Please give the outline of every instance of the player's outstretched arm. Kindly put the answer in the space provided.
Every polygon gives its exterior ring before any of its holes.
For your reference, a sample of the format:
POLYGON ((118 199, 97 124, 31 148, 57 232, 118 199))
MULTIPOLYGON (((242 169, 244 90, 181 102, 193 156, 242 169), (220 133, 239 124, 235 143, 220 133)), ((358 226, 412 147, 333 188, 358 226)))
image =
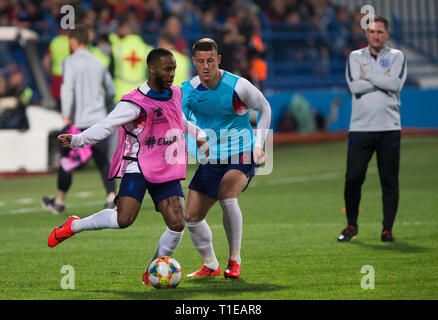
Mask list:
POLYGON ((81 133, 76 135, 72 135, 70 147, 85 147, 86 145, 95 144, 100 141, 105 139, 111 135, 118 127, 128 123, 138 118, 140 114, 140 109, 132 103, 125 101, 120 101, 116 106, 110 114, 103 120, 99 122, 87 129, 81 133))

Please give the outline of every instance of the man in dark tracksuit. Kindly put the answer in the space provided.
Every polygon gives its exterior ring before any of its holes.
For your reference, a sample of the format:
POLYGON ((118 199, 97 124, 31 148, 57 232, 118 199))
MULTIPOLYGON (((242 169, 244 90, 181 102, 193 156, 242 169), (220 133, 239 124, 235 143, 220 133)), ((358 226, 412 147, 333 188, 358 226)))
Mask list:
POLYGON ((407 76, 407 68, 406 59, 402 51, 390 48, 386 44, 389 34, 388 22, 385 17, 375 16, 374 23, 370 24, 366 32, 368 47, 351 52, 346 67, 346 79, 352 95, 352 111, 350 124, 345 187, 344 193, 347 219, 347 226, 338 237, 338 241, 342 242, 349 241, 358 234, 358 227, 357 223, 362 184, 364 183, 368 164, 374 152, 376 152, 377 161, 382 192, 383 212, 383 228, 381 236, 381 241, 393 241, 392 229, 398 207, 399 195, 399 185, 398 180, 399 172, 401 128, 399 108, 400 108, 400 93, 407 76))

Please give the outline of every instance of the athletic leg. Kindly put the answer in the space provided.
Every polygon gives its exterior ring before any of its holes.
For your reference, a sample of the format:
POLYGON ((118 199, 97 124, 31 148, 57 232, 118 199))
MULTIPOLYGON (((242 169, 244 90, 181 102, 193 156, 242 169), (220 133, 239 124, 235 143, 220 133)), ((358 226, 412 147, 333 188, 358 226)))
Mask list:
POLYGON ((398 207, 399 199, 399 181, 400 155, 400 149, 401 131, 396 131, 394 132, 387 132, 383 133, 378 145, 376 152, 378 168, 382 191, 383 215, 383 229, 388 231, 392 230, 398 207))
POLYGON ((141 205, 139 201, 133 198, 125 196, 117 198, 117 210, 113 209, 105 209, 85 218, 72 223, 72 230, 76 233, 86 230, 96 230, 109 228, 112 229, 121 229, 129 227, 135 220, 138 215, 141 205))
POLYGON ((85 230, 97 230, 110 228, 113 229, 126 228, 134 222, 138 214, 142 202, 130 197, 124 196, 117 199, 117 211, 113 209, 104 209, 84 219, 80 219, 75 216, 70 217, 63 225, 54 229, 49 237, 48 244, 51 248, 74 235, 85 230))
POLYGON ((241 211, 238 202, 238 198, 241 192, 244 190, 248 183, 249 178, 241 171, 237 170, 229 170, 223 177, 219 186, 218 197, 223 213, 223 224, 227 236, 229 247, 229 260, 233 260, 240 264, 241 262, 240 254, 242 235, 242 222, 243 220, 241 211))
POLYGON ((191 239, 194 245, 200 254, 206 267, 211 270, 216 270, 219 268, 219 264, 215 254, 212 242, 212 233, 210 228, 205 219, 208 212, 215 203, 216 199, 210 197, 205 194, 189 188, 188 195, 186 217, 186 225, 191 239))
POLYGON ((357 226, 357 221, 361 196, 361 189, 365 180, 368 164, 374 151, 374 146, 372 134, 365 132, 351 132, 349 135, 349 140, 347 158, 347 165, 344 195, 347 219, 349 225, 357 226))
MULTIPOLYGON (((65 201, 67 193, 72 183, 72 173, 68 172, 63 169, 61 164, 58 169, 57 178, 57 190, 56 194, 54 198, 46 196, 42 198, 42 204, 43 208, 53 213, 54 214, 58 214, 62 213, 65 209, 65 201)), ((62 148, 61 153, 62 156, 67 157, 71 149, 62 148)))
POLYGON ((185 207, 184 198, 178 195, 174 195, 159 202, 157 206, 158 209, 161 213, 166 224, 166 229, 160 238, 158 243, 158 247, 151 261, 161 256, 171 256, 178 246, 183 236, 184 230, 184 223, 185 207))
POLYGON ((141 206, 141 202, 146 191, 147 183, 142 174, 138 173, 132 173, 130 174, 125 174, 122 179, 119 192, 117 199, 117 210, 111 209, 104 209, 88 217, 81 220, 76 216, 72 221, 70 218, 61 226, 54 229, 49 237, 49 246, 54 246, 77 233, 86 230, 96 230, 108 228, 116 229, 121 228, 125 228, 129 226, 135 221, 141 206))

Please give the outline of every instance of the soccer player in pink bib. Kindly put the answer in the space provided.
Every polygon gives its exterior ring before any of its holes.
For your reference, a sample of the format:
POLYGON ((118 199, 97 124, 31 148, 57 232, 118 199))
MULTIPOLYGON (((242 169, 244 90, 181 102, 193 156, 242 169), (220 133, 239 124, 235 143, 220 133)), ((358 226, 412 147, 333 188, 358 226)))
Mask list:
MULTIPOLYGON (((165 49, 158 48, 151 51, 148 56, 149 80, 138 88, 123 96, 112 112, 103 120, 78 135, 64 134, 57 137, 64 147, 83 147, 106 138, 119 127, 119 137, 117 149, 113 156, 109 172, 109 179, 120 177, 121 181, 118 194, 115 199, 116 209, 105 209, 83 219, 76 216, 69 217, 64 224, 54 229, 48 239, 48 247, 53 247, 83 230, 116 229, 129 227, 135 220, 147 189, 155 205, 156 210, 162 214, 167 227, 159 240, 157 250, 152 260, 160 256, 171 256, 182 239, 185 223, 185 202, 180 180, 185 179, 187 158, 186 132, 196 139, 201 151, 208 157, 209 152, 205 132, 187 121, 182 112, 181 103, 182 93, 180 88, 172 85, 175 74, 176 64, 175 59, 171 52, 165 49)), ((146 272, 143 277, 144 283, 149 284, 146 272)))

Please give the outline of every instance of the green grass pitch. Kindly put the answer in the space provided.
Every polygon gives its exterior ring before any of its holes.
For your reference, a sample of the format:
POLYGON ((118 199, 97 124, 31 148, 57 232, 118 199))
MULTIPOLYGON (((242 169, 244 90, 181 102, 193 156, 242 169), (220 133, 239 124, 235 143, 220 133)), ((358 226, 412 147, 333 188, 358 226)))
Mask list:
MULTIPOLYGON (((361 211, 359 218, 359 235, 349 243, 338 243, 335 239, 346 224, 343 208, 343 190, 347 145, 346 141, 321 144, 283 146, 274 148, 274 165, 272 175, 256 176, 248 189, 239 199, 244 218, 241 280, 227 280, 222 277, 211 279, 187 279, 185 275, 201 267, 201 259, 186 232, 174 256, 182 265, 184 277, 177 289, 159 290, 143 285, 141 279, 145 267, 155 250, 164 225, 161 215, 155 212, 150 197, 146 196, 137 221, 127 229, 82 232, 54 248, 47 247, 47 239, 52 229, 72 214, 85 217, 102 209, 104 197, 104 191, 97 171, 90 165, 74 174, 72 188, 69 193, 66 213, 56 216, 41 210, 40 197, 55 193, 56 175, 0 180, 0 300, 23 299, 55 300, 88 299, 118 300, 129 299, 263 300, 368 299, 438 299, 438 240, 437 227, 438 137, 403 137, 402 142, 399 209, 393 232, 396 243, 381 243, 380 238, 382 216, 380 187, 375 157, 371 161, 362 194, 361 211), (65 274, 61 272, 64 265, 74 268, 74 289, 63 289, 60 284, 65 274), (364 289, 361 285, 372 273, 361 273, 363 266, 372 266, 374 273, 374 289, 364 289)), ((217 203, 206 217, 213 231, 214 247, 221 266, 225 270, 228 248, 223 227, 220 207, 217 203)), ((183 185, 185 193, 196 166, 190 165, 183 185)))

